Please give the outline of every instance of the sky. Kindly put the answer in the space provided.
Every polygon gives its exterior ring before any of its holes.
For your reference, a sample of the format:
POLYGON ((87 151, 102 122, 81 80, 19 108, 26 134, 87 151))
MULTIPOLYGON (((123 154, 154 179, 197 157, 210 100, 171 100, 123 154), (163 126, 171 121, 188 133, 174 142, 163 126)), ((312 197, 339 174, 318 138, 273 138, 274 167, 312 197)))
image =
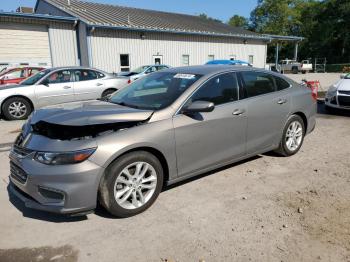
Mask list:
MULTIPOLYGON (((89 2, 95 2, 113 4, 124 6, 126 6, 164 11, 197 15, 201 13, 206 13, 208 16, 219 19, 225 22, 229 20, 230 17, 236 14, 247 17, 249 17, 251 12, 257 4, 257 0, 185 0, 94 0, 89 2)), ((19 6, 35 7, 36 0, 0 0, 0 10, 7 11, 14 11, 19 6)))

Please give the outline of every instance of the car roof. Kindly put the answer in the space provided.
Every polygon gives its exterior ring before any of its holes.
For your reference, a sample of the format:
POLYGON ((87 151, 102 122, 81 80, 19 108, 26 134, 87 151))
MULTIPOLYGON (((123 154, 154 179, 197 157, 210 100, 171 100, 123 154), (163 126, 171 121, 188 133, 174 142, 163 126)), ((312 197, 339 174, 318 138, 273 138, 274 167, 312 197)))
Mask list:
MULTIPOLYGON (((224 65, 218 64, 220 65, 202 65, 196 66, 178 67, 162 70, 162 72, 171 72, 189 74, 198 74, 202 75, 213 74, 228 71, 246 71, 248 68, 249 67, 237 65, 224 65)), ((249 68, 250 69, 254 69, 250 67, 249 68)))

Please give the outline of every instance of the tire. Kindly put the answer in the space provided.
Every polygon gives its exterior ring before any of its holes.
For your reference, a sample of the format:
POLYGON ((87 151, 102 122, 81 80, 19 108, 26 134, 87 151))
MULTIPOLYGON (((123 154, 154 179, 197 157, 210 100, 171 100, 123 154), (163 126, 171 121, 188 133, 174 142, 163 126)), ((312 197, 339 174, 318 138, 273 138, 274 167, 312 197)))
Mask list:
POLYGON ((29 101, 26 99, 22 97, 13 97, 6 100, 5 101, 2 106, 2 112, 5 119, 10 120, 21 120, 26 119, 30 115, 32 111, 32 107, 29 101))
POLYGON ((308 72, 306 71, 302 71, 302 74, 306 74, 308 72))
POLYGON ((331 114, 336 113, 336 108, 335 108, 325 105, 325 111, 331 114))
POLYGON ((113 93, 118 90, 116 89, 108 89, 106 90, 102 93, 101 98, 104 98, 113 93))
POLYGON ((135 151, 122 156, 112 163, 106 170, 99 187, 99 200, 102 205, 108 212, 114 216, 122 218, 133 216, 143 212, 153 204, 161 191, 163 184, 163 171, 162 166, 157 157, 150 153, 145 151, 135 151), (142 163, 138 177, 136 174, 136 166, 141 163, 142 163), (132 180, 138 178, 142 181, 148 181, 143 183, 132 180), (142 171, 147 170, 145 174, 142 179, 142 171), (124 171, 125 170, 129 170, 129 177, 124 171), (143 195, 143 204, 142 199, 140 193, 143 195), (148 163, 147 169, 145 168, 148 163))
POLYGON ((292 70, 293 75, 294 74, 298 74, 298 68, 297 67, 293 67, 292 70))
POLYGON ((296 115, 291 115, 293 116, 290 116, 284 128, 282 138, 280 142, 279 147, 275 152, 276 152, 281 155, 286 157, 291 156, 297 153, 300 149, 303 143, 303 142, 305 135, 305 126, 303 120, 300 116, 296 115), (293 123, 296 123, 298 128, 300 127, 301 129, 301 134, 300 138, 295 136, 295 140, 287 137, 287 132, 290 133, 290 130, 293 123), (290 141, 289 139, 293 140, 293 143, 288 145, 288 141, 290 141), (293 147, 292 145, 297 142, 297 146, 293 147))

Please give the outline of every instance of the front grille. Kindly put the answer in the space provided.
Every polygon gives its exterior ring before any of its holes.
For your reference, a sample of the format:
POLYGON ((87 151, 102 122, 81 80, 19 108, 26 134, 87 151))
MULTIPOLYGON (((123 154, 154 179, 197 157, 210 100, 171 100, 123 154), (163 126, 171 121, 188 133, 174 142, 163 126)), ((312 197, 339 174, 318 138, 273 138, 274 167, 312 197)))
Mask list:
POLYGON ((338 96, 338 102, 340 106, 349 107, 350 107, 350 96, 338 96))
POLYGON ((350 95, 350 91, 338 91, 339 95, 340 94, 350 95))
POLYGON ((21 183, 21 184, 25 184, 27 180, 27 174, 19 167, 11 161, 10 164, 10 174, 11 178, 12 178, 21 183))

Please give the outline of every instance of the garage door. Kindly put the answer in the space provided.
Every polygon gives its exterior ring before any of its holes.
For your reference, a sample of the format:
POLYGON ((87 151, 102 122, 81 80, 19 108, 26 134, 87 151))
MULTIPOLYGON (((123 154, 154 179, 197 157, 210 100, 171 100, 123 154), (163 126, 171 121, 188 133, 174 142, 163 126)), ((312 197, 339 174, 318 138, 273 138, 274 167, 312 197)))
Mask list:
POLYGON ((0 63, 23 63, 47 65, 50 66, 51 62, 48 33, 47 26, 43 25, 15 24, 17 23, 0 23, 0 63))

